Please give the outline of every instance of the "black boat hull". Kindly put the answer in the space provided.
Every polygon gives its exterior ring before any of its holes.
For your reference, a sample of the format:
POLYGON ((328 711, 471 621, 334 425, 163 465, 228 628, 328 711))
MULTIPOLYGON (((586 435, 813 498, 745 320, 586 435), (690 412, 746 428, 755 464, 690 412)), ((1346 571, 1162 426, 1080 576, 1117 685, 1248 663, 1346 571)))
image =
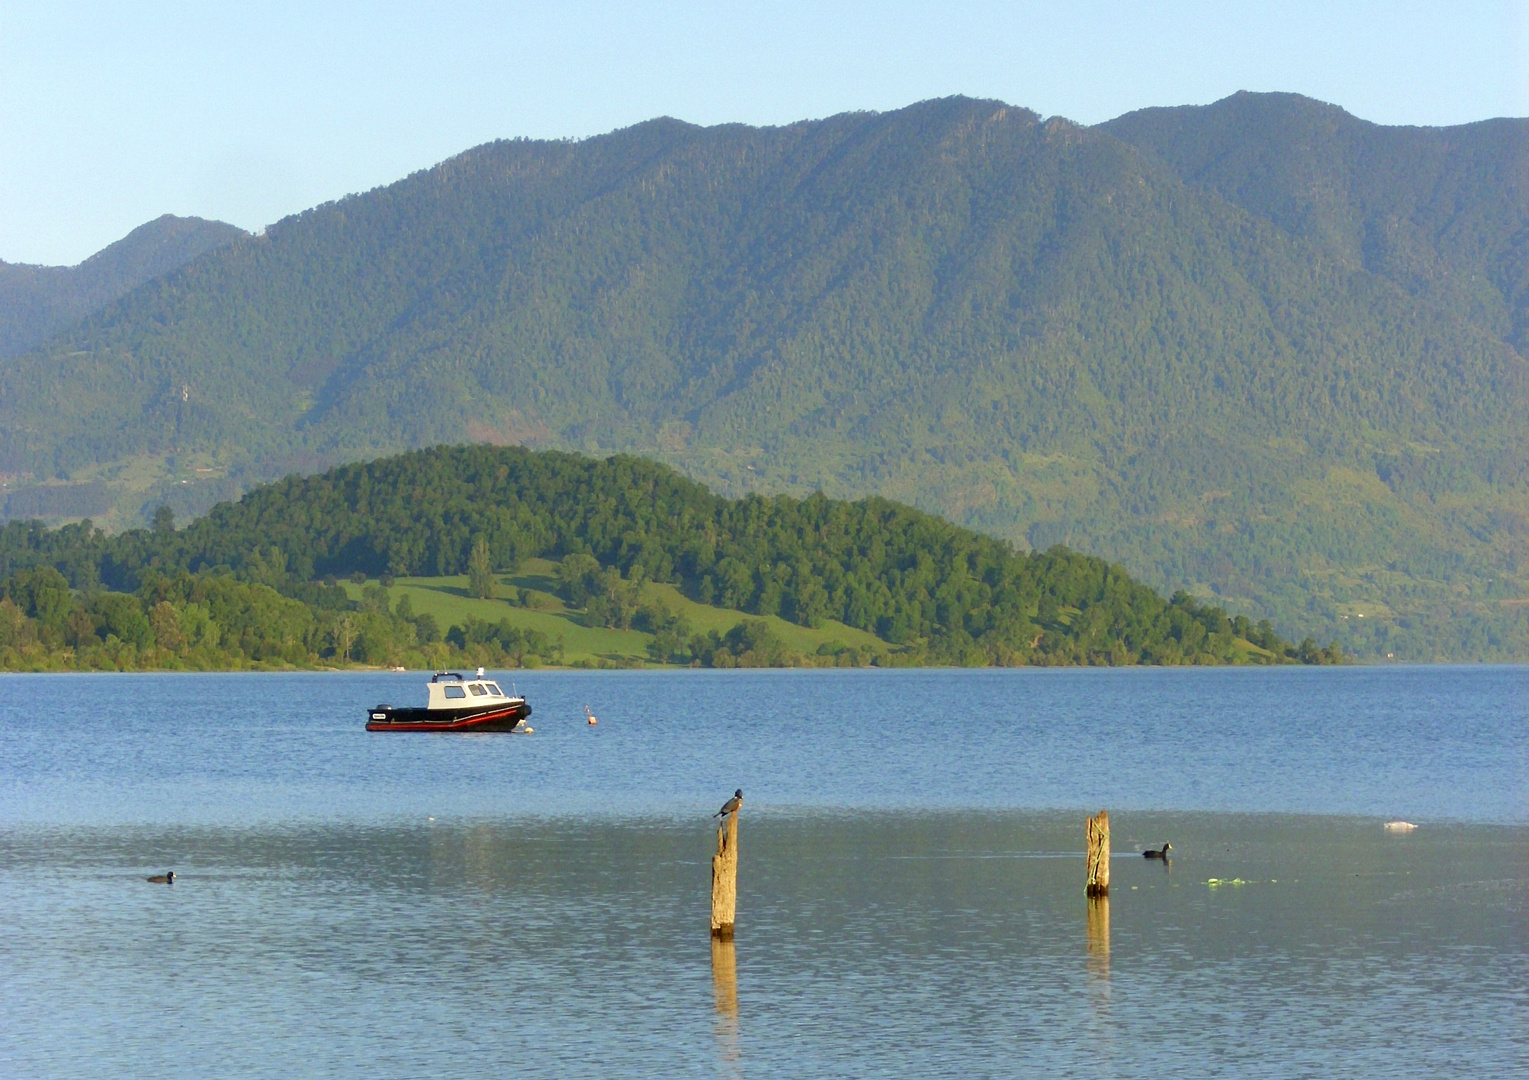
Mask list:
POLYGON ((381 707, 370 710, 366 727, 367 731, 438 731, 461 732, 511 732, 531 715, 531 707, 523 701, 513 703, 451 709, 401 708, 381 707))

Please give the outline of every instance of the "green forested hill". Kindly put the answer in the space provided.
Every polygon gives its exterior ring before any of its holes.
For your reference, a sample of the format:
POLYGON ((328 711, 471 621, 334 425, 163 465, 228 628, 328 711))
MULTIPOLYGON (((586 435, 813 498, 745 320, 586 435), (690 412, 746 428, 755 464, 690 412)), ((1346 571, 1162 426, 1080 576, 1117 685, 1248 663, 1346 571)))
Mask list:
POLYGON ((1188 587, 1231 608, 1338 639, 1362 653, 1418 658, 1528 656, 1529 492, 1525 448, 1529 369, 1518 350, 1520 221, 1529 205, 1524 121, 1442 130, 1380 129, 1298 96, 1243 95, 1204 109, 1152 110, 1089 129, 997 103, 955 99, 768 129, 655 121, 584 142, 490 143, 391 186, 292 217, 144 287, 0 374, 0 470, 60 487, 134 488, 189 511, 249 480, 440 441, 478 440, 653 455, 731 495, 749 491, 887 495, 1038 549, 1059 541, 1119 561, 1160 589, 1188 587))
MULTIPOLYGON (((835 663, 848 650, 862 662, 981 665, 1284 662, 1331 663, 1342 653, 1283 642, 1266 621, 1256 625, 1180 593, 1167 601, 1107 562, 1061 549, 1018 555, 1007 544, 885 499, 839 502, 822 496, 726 499, 658 464, 621 455, 599 460, 550 451, 468 446, 440 447, 264 486, 176 532, 165 510, 154 527, 109 537, 79 525, 48 533, 16 522, 0 531, 1 649, 46 641, 92 656, 136 632, 148 657, 155 657, 154 613, 183 658, 187 641, 227 642, 230 623, 254 624, 250 660, 270 656, 292 662, 316 659, 325 633, 342 660, 353 654, 335 635, 351 605, 335 578, 469 575, 489 595, 494 574, 537 558, 557 558, 555 591, 583 611, 584 626, 649 631, 653 660, 725 666, 793 662, 782 639, 761 619, 702 636, 646 588, 649 582, 672 583, 695 603, 817 628, 831 621, 877 646, 871 653, 825 642, 821 661, 835 663), (308 613, 299 599, 329 616, 308 613)), ((508 639, 525 648, 523 630, 471 619, 445 636, 460 648, 508 639)), ((396 626, 373 631, 400 651, 428 644, 396 626)), ((371 601, 377 615, 410 620, 380 594, 371 601)), ((538 634, 536 652, 547 654, 548 636, 538 634)))

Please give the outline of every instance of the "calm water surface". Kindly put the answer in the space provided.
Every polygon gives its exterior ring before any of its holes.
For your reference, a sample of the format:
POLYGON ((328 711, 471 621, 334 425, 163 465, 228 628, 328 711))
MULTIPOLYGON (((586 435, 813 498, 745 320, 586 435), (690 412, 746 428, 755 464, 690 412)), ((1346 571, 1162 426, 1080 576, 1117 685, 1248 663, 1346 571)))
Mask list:
POLYGON ((1529 669, 1504 667, 1246 671, 514 673, 535 708, 533 736, 370 736, 360 729, 365 705, 423 699, 420 675, 0 676, 0 1076, 748 1076, 1352 1076, 1529 1075, 1529 669), (712 810, 737 786, 745 788, 738 939, 713 946, 706 933, 712 810), (1110 901, 1092 907, 1082 895, 1082 814, 1109 807, 1116 853, 1110 901), (1177 857, 1165 868, 1134 853, 1168 839, 1177 857), (181 879, 168 889, 141 879, 171 866, 181 879), (1422 825, 1402 837, 1380 829, 1393 816, 1422 825))

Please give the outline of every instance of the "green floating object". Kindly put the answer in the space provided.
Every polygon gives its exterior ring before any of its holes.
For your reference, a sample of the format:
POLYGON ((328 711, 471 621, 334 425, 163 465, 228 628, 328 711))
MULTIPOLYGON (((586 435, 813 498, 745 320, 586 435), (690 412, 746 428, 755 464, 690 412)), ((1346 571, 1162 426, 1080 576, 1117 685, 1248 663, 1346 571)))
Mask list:
POLYGON ((1207 885, 1214 888, 1225 885, 1230 886, 1239 886, 1251 883, 1240 878, 1226 879, 1211 878, 1207 880, 1207 885))

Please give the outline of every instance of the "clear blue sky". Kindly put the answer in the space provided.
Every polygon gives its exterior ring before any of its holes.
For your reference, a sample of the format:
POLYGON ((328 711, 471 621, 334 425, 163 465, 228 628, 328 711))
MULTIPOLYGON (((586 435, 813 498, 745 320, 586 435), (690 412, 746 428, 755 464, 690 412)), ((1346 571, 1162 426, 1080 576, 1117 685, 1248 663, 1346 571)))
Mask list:
POLYGON ((853 109, 889 110, 926 98, 959 93, 995 98, 1091 124, 1148 105, 1208 103, 1239 89, 1295 91, 1332 102, 1376 123, 1438 125, 1529 113, 1529 3, 1285 2, 1276 3, 1052 2, 701 3, 324 3, 71 3, 6 0, 0 6, 0 260, 73 263, 165 211, 214 217, 253 229, 319 202, 382 184, 494 137, 584 137, 665 113, 694 122, 780 123, 853 109))

